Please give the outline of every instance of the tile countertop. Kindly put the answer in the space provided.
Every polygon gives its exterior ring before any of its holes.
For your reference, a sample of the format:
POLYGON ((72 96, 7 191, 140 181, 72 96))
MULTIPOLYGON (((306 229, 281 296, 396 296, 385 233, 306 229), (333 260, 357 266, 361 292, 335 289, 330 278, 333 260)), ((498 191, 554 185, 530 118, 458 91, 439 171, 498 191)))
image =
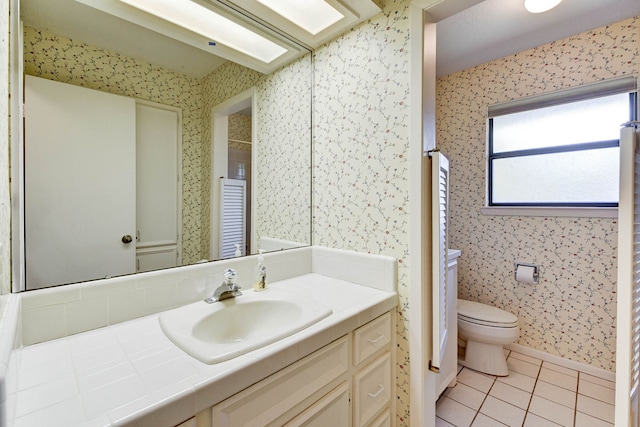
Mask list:
POLYGON ((50 426, 174 426, 307 355, 398 305, 396 293, 387 292, 316 274, 306 274, 269 285, 275 288, 285 288, 289 291, 301 293, 330 307, 333 314, 308 328, 273 344, 227 361, 212 365, 202 363, 175 346, 161 331, 157 314, 67 337, 14 350, 11 355, 17 367, 17 378, 13 378, 18 393, 9 395, 10 425, 16 427, 44 425, 50 426))

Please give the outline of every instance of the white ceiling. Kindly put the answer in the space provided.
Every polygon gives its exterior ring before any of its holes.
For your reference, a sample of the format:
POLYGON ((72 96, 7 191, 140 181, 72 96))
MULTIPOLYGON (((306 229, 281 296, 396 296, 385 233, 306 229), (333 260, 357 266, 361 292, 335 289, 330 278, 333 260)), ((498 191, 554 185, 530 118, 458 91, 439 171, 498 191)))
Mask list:
POLYGON ((640 15, 640 0, 564 0, 555 9, 539 14, 531 14, 524 9, 524 0, 485 0, 478 4, 437 23, 437 75, 442 76, 528 49, 631 17, 640 15))
MULTIPOLYGON (((565 0, 553 10, 540 14, 529 14, 523 7, 524 0, 486 0, 437 23, 437 75, 444 75, 528 49, 543 44, 640 14, 640 0, 565 0)), ((226 61, 207 52, 160 35, 78 3, 73 0, 21 0, 21 13, 25 24, 40 29, 50 30, 62 35, 150 62, 168 69, 199 78, 204 76, 226 61)), ((472 4, 478 1, 460 0, 445 0, 449 2, 465 2, 472 4)))

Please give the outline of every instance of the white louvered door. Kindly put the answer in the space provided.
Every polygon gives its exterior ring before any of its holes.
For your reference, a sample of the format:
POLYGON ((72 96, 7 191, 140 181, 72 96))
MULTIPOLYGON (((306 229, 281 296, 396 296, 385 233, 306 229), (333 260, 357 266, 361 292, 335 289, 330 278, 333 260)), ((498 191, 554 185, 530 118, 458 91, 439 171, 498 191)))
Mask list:
POLYGON ((447 309, 449 298, 458 298, 454 295, 448 295, 447 286, 448 221, 449 189, 449 160, 437 150, 431 153, 432 169, 432 236, 432 301, 433 319, 431 369, 436 372, 440 371, 444 357, 450 327, 458 327, 455 325, 449 325, 447 309))
POLYGON ((221 197, 220 204, 220 246, 219 251, 221 259, 233 257, 236 250, 236 244, 239 244, 241 249, 244 250, 246 242, 245 236, 246 218, 246 180, 227 179, 221 178, 220 181, 221 189, 220 193, 221 197))
POLYGON ((639 404, 638 400, 640 368, 640 150, 638 142, 638 122, 622 129, 620 139, 620 192, 618 226, 617 339, 616 374, 616 393, 615 426, 639 427, 639 404))

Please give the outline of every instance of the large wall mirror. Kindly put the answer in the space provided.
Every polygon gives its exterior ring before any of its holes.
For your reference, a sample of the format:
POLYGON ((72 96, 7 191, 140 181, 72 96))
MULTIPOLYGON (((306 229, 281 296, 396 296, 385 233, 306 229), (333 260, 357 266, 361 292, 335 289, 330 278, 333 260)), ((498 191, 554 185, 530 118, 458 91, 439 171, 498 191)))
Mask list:
POLYGON ((20 0, 23 27, 23 70, 25 77, 25 132, 23 172, 24 186, 24 244, 24 277, 17 292, 219 259, 311 244, 311 123, 312 55, 299 45, 296 57, 268 74, 215 55, 205 48, 201 49, 104 12, 76 0, 20 0))

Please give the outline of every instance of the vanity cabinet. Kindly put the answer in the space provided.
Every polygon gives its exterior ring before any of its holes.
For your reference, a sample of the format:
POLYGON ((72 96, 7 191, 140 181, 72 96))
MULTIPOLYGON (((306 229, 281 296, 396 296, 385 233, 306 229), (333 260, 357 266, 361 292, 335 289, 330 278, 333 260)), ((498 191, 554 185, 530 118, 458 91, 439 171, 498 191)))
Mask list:
POLYGON ((287 427, 315 427, 338 426, 348 426, 350 418, 350 389, 348 381, 344 381, 337 387, 317 402, 312 405, 285 425, 287 427))
POLYGON ((353 411, 354 426, 363 426, 368 425, 372 419, 389 406, 392 394, 392 357, 390 345, 392 341, 392 328, 391 315, 388 313, 359 328, 353 333, 354 355, 354 365, 356 369, 353 378, 353 411))
POLYGON ((390 400, 391 384, 390 378, 391 372, 391 367, 390 354, 388 352, 377 360, 357 372, 354 378, 354 421, 356 426, 362 426, 367 425, 370 420, 384 408, 387 406, 390 400))
POLYGON ((256 425, 281 425, 293 417, 287 416, 292 412, 301 412, 328 392, 349 370, 349 347, 347 337, 342 337, 312 354, 222 402, 212 408, 212 426, 221 427, 230 427, 256 425))
POLYGON ((198 423, 198 427, 279 426, 330 426, 334 427, 367 426, 392 426, 395 417, 392 405, 395 360, 393 352, 394 332, 391 311, 347 334, 291 365, 212 407, 206 423, 198 423))

